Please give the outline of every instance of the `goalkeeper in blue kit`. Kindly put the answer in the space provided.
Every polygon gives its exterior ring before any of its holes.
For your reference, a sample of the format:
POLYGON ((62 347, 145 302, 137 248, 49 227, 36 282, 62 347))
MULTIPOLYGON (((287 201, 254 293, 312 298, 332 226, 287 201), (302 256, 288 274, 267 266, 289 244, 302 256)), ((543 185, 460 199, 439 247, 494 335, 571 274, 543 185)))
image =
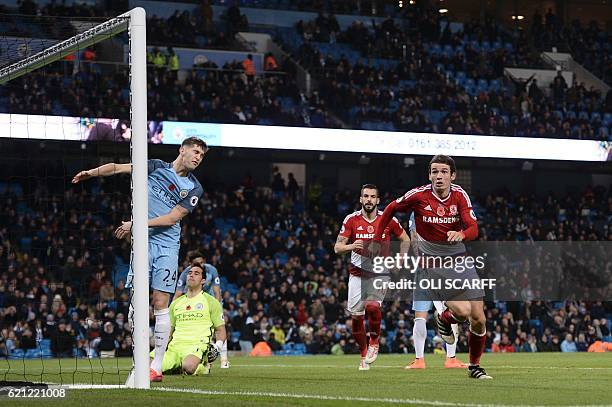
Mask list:
POLYGON ((162 363, 162 373, 180 370, 189 375, 201 375, 208 374, 210 370, 210 364, 219 355, 223 343, 226 339, 226 334, 221 305, 215 298, 202 290, 202 284, 205 276, 204 265, 195 262, 189 269, 186 282, 187 292, 170 303, 171 339, 162 363), (215 343, 211 344, 213 333, 217 339, 215 343))

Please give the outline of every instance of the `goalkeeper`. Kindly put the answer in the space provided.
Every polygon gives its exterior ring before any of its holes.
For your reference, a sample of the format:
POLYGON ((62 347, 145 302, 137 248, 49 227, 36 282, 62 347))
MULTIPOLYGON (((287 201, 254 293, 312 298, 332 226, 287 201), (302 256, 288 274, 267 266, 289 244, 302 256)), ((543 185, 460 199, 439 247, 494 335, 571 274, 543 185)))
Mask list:
POLYGON ((168 372, 180 369, 185 373, 191 375, 201 375, 208 374, 210 370, 210 363, 216 359, 226 338, 226 332, 220 303, 212 296, 202 291, 202 283, 205 276, 204 267, 198 263, 193 263, 187 277, 187 292, 173 301, 170 305, 171 333, 171 338, 162 363, 162 372, 168 372), (215 344, 210 344, 214 332, 217 340, 215 344))

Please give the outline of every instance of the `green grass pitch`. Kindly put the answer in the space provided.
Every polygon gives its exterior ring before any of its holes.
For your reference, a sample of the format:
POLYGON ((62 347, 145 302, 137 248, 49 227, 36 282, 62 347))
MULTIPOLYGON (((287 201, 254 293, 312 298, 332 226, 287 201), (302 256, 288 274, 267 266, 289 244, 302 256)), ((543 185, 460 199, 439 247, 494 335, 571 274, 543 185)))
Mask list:
MULTIPOLYGON (((556 405, 612 405, 612 354, 485 354, 482 363, 495 380, 481 381, 469 379, 464 370, 443 369, 443 356, 426 355, 427 370, 409 371, 402 369, 411 357, 398 355, 381 355, 369 371, 357 371, 358 356, 319 356, 259 358, 237 357, 231 359, 231 369, 221 370, 216 362, 210 375, 202 377, 165 376, 163 383, 154 383, 150 391, 120 389, 68 390, 67 399, 16 399, 0 398, 0 406, 19 405, 105 406, 109 407, 145 405, 155 407, 208 405, 213 406, 289 406, 386 405, 399 404, 441 406, 489 405, 493 406, 556 405)), ((122 384, 131 363, 130 359, 82 360, 52 360, 45 360, 8 361, 0 360, 0 380, 23 380, 24 372, 29 380, 59 383, 122 384)), ((468 355, 458 355, 465 361, 468 355)))

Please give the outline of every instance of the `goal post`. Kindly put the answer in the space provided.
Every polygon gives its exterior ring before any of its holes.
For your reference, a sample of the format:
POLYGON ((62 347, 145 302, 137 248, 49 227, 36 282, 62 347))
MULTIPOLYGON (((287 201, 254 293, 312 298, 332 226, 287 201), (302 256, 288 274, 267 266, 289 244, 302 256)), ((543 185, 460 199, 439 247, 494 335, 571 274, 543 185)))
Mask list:
POLYGON ((141 8, 135 8, 130 13, 129 29, 130 47, 130 105, 132 132, 131 144, 132 158, 132 243, 134 275, 134 292, 132 300, 134 307, 134 332, 133 336, 134 346, 134 383, 128 380, 127 385, 135 388, 146 389, 150 388, 149 375, 149 306, 148 219, 147 168, 148 147, 147 126, 146 16, 145 10, 141 8))
POLYGON ((133 369, 125 386, 143 389, 150 389, 149 376, 149 294, 148 249, 147 153, 147 81, 146 38, 146 14, 144 8, 138 7, 128 12, 107 21, 23 59, 8 65, 0 69, 0 86, 14 79, 59 60, 73 53, 126 31, 129 38, 130 113, 130 121, 132 129, 130 144, 132 168, 131 180, 132 220, 132 252, 131 260, 134 273, 133 292, 131 300, 133 305, 133 369))

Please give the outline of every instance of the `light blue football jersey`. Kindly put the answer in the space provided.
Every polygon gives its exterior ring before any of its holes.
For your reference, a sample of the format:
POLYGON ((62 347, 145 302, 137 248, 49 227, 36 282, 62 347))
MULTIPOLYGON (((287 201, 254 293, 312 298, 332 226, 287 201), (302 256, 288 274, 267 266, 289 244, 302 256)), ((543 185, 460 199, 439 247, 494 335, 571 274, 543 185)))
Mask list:
MULTIPOLYGON (((206 275, 203 284, 203 291, 207 293, 216 298, 214 294, 213 286, 220 286, 220 279, 217 268, 207 263, 204 266, 206 275)), ((187 277, 191 267, 186 267, 179 277, 176 288, 179 291, 183 292, 183 293, 187 291, 186 283, 187 277)))
MULTIPOLYGON (((177 175, 171 164, 157 159, 148 160, 148 219, 168 214, 176 205, 180 205, 191 213, 195 208, 203 192, 203 188, 195 176, 191 173, 184 177, 177 175)), ((169 227, 161 227, 149 228, 149 242, 165 247, 178 249, 180 245, 180 222, 169 227)))
POLYGON ((415 219, 415 217, 414 212, 412 212, 409 219, 409 231, 411 232, 415 230, 416 230, 415 219))

